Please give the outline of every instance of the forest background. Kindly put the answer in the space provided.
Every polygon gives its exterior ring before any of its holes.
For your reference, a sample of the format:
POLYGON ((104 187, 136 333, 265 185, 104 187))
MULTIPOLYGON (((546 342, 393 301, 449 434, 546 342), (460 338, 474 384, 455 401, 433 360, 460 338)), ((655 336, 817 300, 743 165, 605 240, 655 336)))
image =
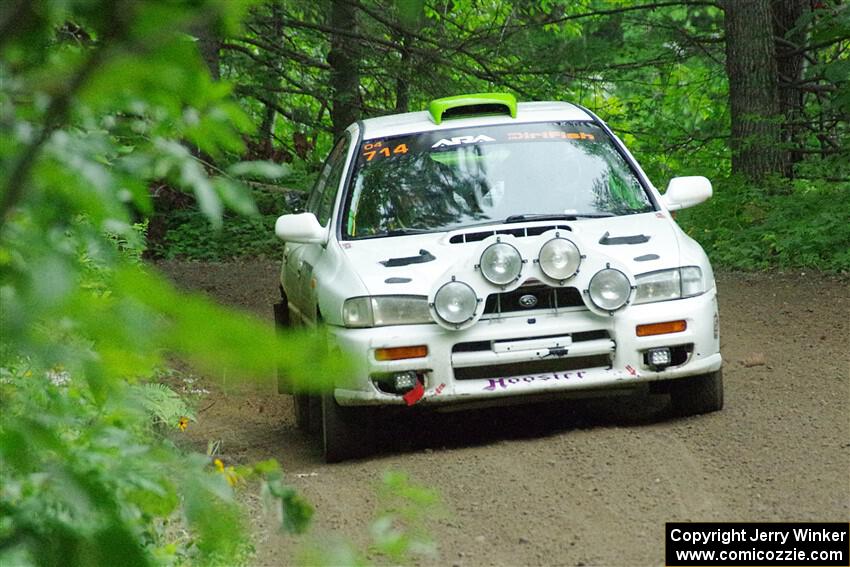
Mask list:
MULTIPOLYGON (((567 100, 587 106, 606 120, 637 156, 658 188, 677 175, 706 175, 716 184, 715 200, 703 207, 681 214, 681 225, 704 245, 718 267, 746 269, 806 267, 835 271, 850 269, 847 120, 850 109, 847 12, 845 4, 803 0, 719 2, 692 0, 655 2, 496 2, 374 3, 350 1, 331 3, 296 2, 264 3, 251 10, 239 35, 224 37, 209 31, 200 35, 200 45, 211 74, 232 83, 236 98, 258 128, 247 140, 247 157, 289 164, 291 173, 282 186, 306 191, 336 135, 357 118, 423 109, 432 98, 470 92, 508 91, 522 100, 567 100)), ((211 236, 190 200, 178 194, 161 195, 149 234, 152 256, 215 259, 248 254, 278 254, 272 229, 275 217, 283 212, 279 187, 253 186, 262 217, 229 223, 219 235, 211 236)))
MULTIPOLYGON (((287 530, 304 531, 311 509, 289 488, 276 462, 234 466, 217 459, 214 446, 201 455, 182 446, 179 433, 195 419, 191 401, 167 386, 175 358, 244 379, 266 379, 267 364, 276 364, 307 387, 319 388, 341 372, 345 362, 322 354, 317 342, 299 335, 277 336, 269 325, 171 288, 143 259, 182 257, 205 260, 280 254, 272 229, 275 217, 299 206, 336 134, 357 118, 422 109, 431 98, 477 91, 511 91, 521 100, 577 101, 599 114, 623 138, 659 188, 678 175, 706 175, 715 183, 714 199, 677 217, 681 226, 704 245, 716 268, 850 271, 850 8, 840 0, 468 1, 287 0, 9 0, 0 6, 0 410, 0 563, 58 565, 231 564, 250 561, 250 542, 233 491, 247 482, 259 487, 287 530)), ((434 498, 394 475, 386 483, 407 505, 380 520, 374 548, 399 562, 418 543, 400 526, 434 498)), ((345 561, 362 561, 352 550, 345 561)))

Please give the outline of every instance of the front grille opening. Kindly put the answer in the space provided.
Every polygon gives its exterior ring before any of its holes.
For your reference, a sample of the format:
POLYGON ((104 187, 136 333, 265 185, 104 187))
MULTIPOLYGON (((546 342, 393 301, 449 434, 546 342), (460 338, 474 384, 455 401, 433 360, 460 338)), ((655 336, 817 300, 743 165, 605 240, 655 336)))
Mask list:
POLYGON ((476 367, 454 368, 455 380, 473 380, 497 378, 507 378, 515 376, 584 370, 594 368, 611 368, 611 354, 601 354, 578 357, 573 357, 526 362, 476 367))
POLYGON ((566 225, 545 225, 543 226, 537 226, 509 229, 487 230, 458 234, 451 237, 448 241, 453 244, 473 242, 481 241, 491 236, 498 234, 509 234, 519 238, 531 236, 536 236, 548 231, 556 229, 571 231, 570 227, 566 225))
POLYGON ((595 331, 588 331, 572 333, 571 336, 574 343, 594 340, 605 339, 610 339, 610 333, 605 330, 597 330, 595 331))
POLYGON ((459 343, 454 345, 452 349, 452 353, 465 352, 469 352, 486 351, 491 350, 491 341, 472 341, 474 342, 459 343))
POLYGON ((485 315, 490 314, 523 312, 538 309, 550 309, 572 307, 585 307, 580 290, 573 287, 551 287, 544 284, 536 284, 523 286, 513 291, 491 294, 487 297, 483 313, 485 315), (533 297, 534 305, 529 305, 528 296, 533 297))

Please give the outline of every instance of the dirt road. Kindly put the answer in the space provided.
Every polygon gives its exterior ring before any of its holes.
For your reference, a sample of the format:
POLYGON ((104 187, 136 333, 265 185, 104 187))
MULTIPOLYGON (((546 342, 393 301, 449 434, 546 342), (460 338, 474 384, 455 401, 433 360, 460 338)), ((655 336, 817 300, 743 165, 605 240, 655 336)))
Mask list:
MULTIPOLYGON (((681 419, 668 417, 663 397, 607 402, 576 402, 416 418, 397 426, 400 438, 371 460, 333 465, 323 464, 318 448, 294 426, 291 399, 268 390, 232 391, 220 377, 207 377, 212 405, 192 428, 193 437, 202 449, 208 439, 221 439, 223 452, 232 460, 245 462, 275 457, 283 466, 291 483, 317 508, 313 533, 321 537, 333 533, 362 544, 368 541, 368 528, 376 506, 375 489, 384 470, 406 470, 415 482, 440 490, 445 514, 430 525, 440 555, 422 564, 459 565, 663 565, 665 521, 847 521, 850 517, 850 282, 798 273, 783 275, 719 275, 722 351, 725 360, 726 410, 711 415, 681 419)), ((221 301, 254 312, 269 320, 276 293, 276 266, 272 261, 232 265, 170 263, 159 266, 182 285, 204 291, 221 301)), ((285 565, 304 540, 264 531, 265 520, 257 519, 256 565, 285 565)))

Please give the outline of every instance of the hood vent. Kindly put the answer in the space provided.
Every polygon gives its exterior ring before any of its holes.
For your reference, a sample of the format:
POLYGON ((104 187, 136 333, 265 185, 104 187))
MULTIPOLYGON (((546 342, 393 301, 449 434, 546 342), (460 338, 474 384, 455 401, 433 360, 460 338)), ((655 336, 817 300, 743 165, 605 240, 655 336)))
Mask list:
POLYGON ((453 244, 476 242, 481 241, 493 235, 502 234, 509 234, 518 237, 526 237, 537 236, 551 230, 558 229, 571 231, 570 227, 566 225, 545 225, 543 226, 535 226, 505 229, 479 231, 457 234, 449 238, 449 242, 453 244))
POLYGON ((415 256, 399 258, 393 258, 378 262, 386 267, 393 267, 406 266, 412 264, 427 263, 436 260, 436 257, 426 250, 424 249, 420 249, 419 254, 415 256))
POLYGON ((613 237, 610 236, 610 232, 606 232, 599 240, 599 244, 606 245, 626 245, 641 244, 649 241, 651 237, 643 234, 623 236, 613 237))

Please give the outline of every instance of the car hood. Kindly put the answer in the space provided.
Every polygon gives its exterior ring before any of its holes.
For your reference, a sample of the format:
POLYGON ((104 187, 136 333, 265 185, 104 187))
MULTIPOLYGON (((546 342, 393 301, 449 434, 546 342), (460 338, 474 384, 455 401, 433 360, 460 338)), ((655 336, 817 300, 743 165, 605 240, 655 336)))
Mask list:
POLYGON ((371 295, 394 294, 427 295, 452 267, 470 267, 477 264, 482 245, 482 233, 506 230, 534 229, 541 230, 567 226, 585 256, 596 255, 608 258, 635 274, 657 270, 680 265, 680 239, 683 235, 666 212, 652 212, 643 214, 599 219, 585 219, 574 221, 552 221, 471 227, 449 232, 399 236, 340 242, 343 253, 371 295))

